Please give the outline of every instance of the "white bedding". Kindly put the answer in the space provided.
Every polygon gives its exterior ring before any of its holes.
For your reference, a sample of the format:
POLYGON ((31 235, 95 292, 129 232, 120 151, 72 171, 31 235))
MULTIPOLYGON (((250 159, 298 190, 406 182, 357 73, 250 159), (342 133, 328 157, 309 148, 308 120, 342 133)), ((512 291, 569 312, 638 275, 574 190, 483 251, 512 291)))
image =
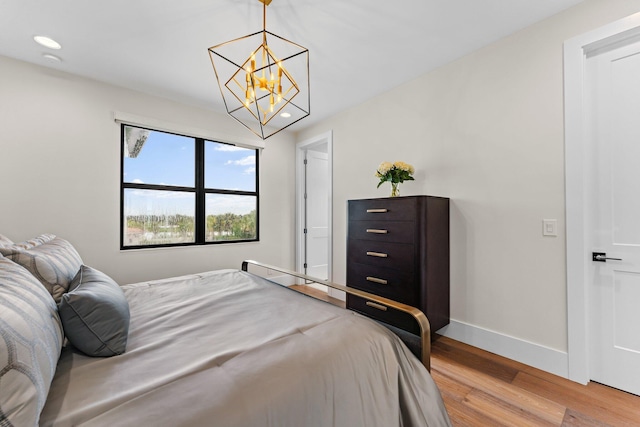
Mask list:
POLYGON ((297 293, 245 272, 234 270, 221 270, 206 273, 122 286, 130 306, 131 318, 127 350, 124 354, 108 358, 89 358, 69 347, 64 347, 41 419, 43 426, 228 426, 265 427, 342 426, 346 427, 443 426, 450 425, 440 394, 425 368, 390 331, 366 318, 297 293))

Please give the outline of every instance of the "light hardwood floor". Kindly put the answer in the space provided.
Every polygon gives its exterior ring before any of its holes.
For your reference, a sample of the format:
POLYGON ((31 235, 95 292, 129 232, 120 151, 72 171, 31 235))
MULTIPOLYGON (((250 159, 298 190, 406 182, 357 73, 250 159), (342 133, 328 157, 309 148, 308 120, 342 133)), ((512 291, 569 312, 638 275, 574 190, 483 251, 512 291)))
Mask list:
MULTIPOLYGON (((431 374, 439 388, 454 427, 471 426, 494 427, 554 426, 573 427, 615 427, 640 426, 640 397, 592 382, 585 386, 540 370, 445 337, 439 337, 432 342, 431 363, 431 374)), ((345 302, 329 297, 325 293, 304 285, 293 285, 296 290, 345 308, 345 302)))
POLYGON ((456 426, 640 426, 640 397, 592 382, 585 386, 514 361, 444 337, 440 337, 432 343, 432 376, 440 389, 452 422, 456 426))

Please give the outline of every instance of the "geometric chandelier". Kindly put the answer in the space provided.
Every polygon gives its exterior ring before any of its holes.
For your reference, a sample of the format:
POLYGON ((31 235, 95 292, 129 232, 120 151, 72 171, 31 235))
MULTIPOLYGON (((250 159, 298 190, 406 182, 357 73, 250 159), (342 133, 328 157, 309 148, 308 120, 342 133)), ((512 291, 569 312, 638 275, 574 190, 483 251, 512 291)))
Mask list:
POLYGON ((292 125, 310 114, 309 61, 309 50, 266 30, 266 8, 273 0, 257 0, 263 3, 263 30, 255 33, 208 48, 209 53, 226 109, 229 114, 263 140, 292 125))

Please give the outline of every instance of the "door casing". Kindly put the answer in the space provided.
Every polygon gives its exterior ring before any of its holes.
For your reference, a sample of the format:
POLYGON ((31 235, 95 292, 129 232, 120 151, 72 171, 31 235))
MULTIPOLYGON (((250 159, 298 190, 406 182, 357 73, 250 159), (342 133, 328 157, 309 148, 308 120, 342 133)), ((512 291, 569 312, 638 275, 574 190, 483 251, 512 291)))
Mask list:
POLYGON ((565 111, 565 167, 567 294, 568 350, 568 365, 569 379, 584 384, 590 380, 589 366, 588 303, 588 293, 590 254, 586 241, 587 230, 585 225, 591 222, 586 204, 585 178, 590 173, 581 144, 588 129, 584 119, 587 108, 585 97, 586 65, 587 55, 596 54, 599 49, 626 42, 630 39, 640 37, 640 12, 628 17, 568 40, 564 44, 564 89, 565 111))
POLYGON ((304 194, 305 190, 304 185, 305 184, 304 167, 305 151, 326 144, 328 159, 328 227, 328 251, 329 249, 327 271, 329 280, 332 281, 332 174, 332 131, 327 132, 296 144, 296 230, 295 234, 296 238, 296 270, 299 272, 304 272, 305 246, 303 229, 305 220, 305 205, 304 194))

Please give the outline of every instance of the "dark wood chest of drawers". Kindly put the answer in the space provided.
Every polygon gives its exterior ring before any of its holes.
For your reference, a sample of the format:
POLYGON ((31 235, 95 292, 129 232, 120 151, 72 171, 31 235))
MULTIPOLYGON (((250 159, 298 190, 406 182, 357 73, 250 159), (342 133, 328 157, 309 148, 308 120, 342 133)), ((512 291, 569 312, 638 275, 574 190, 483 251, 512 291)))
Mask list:
MULTIPOLYGON (((416 307, 425 313, 434 332, 449 323, 449 198, 430 196, 410 196, 393 198, 348 200, 347 285, 416 307)), ((415 334, 419 333, 416 322, 409 315, 393 310, 386 310, 355 296, 347 295, 347 307, 373 318, 415 334)))

